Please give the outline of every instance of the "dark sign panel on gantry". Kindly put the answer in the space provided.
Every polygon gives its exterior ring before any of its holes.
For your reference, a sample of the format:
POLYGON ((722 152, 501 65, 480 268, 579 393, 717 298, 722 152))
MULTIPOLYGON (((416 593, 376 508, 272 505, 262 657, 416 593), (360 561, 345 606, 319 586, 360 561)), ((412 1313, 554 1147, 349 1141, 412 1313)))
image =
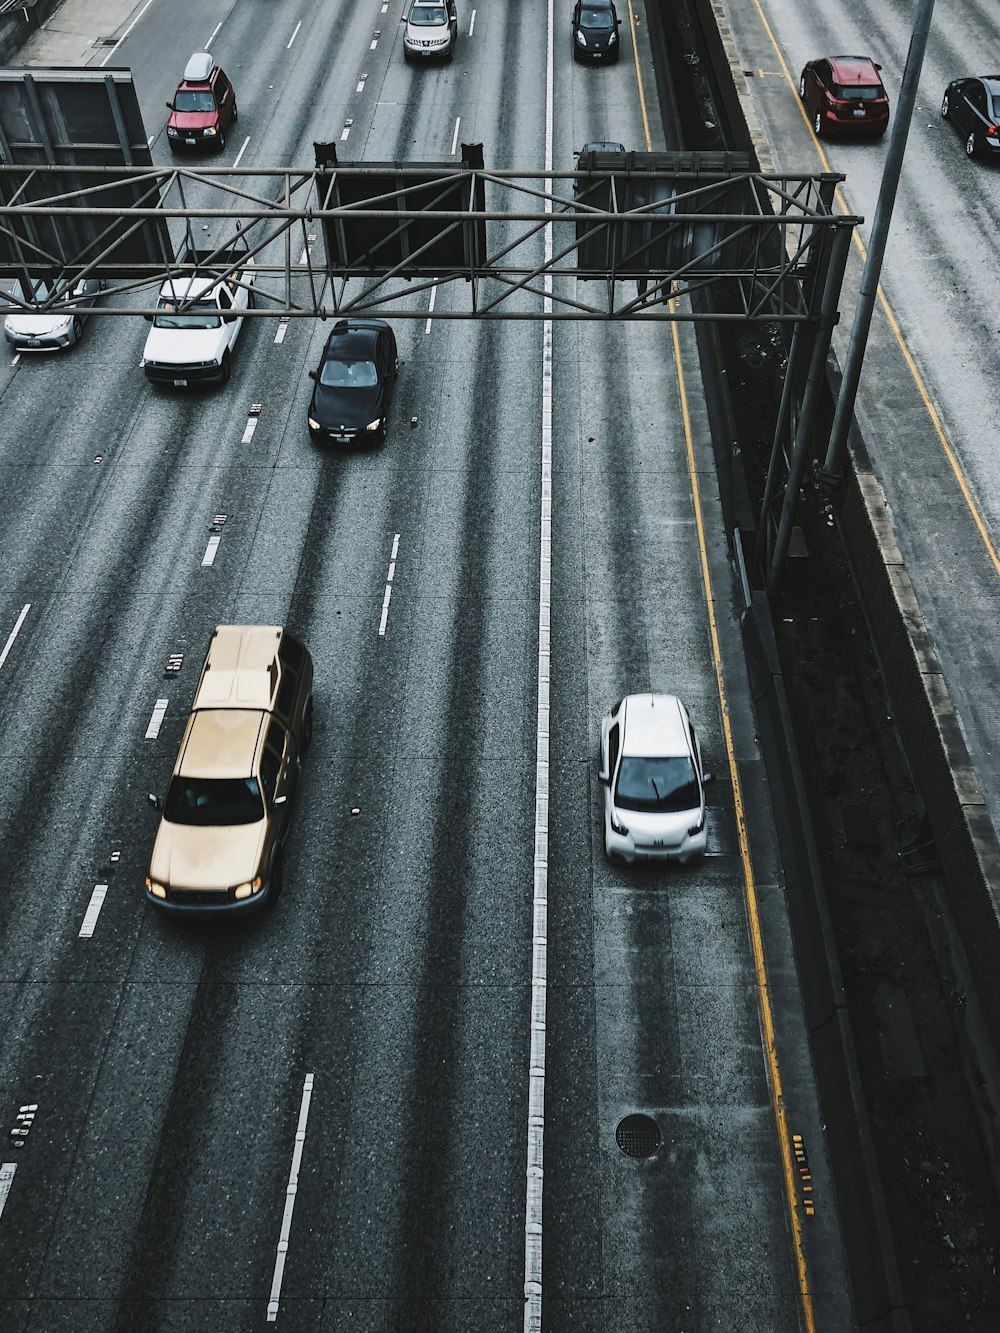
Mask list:
POLYGON ((0 160, 7 169, 0 176, 0 277, 45 279, 56 286, 79 275, 141 276, 153 264, 170 262, 173 254, 165 221, 158 218, 130 219, 130 208, 157 206, 160 182, 108 172, 108 168, 152 166, 151 157, 130 69, 69 68, 1 68, 0 73, 0 160), (43 205, 49 210, 45 216, 1 211, 11 205, 43 205), (48 166, 78 168, 70 173, 50 174, 48 166))
POLYGON ((316 180, 321 209, 349 210, 323 220, 328 272, 335 277, 384 277, 388 270, 401 277, 445 277, 457 273, 467 276, 486 263, 486 221, 462 216, 472 211, 485 212, 482 145, 462 145, 462 165, 453 162, 337 164, 335 145, 317 145, 317 165, 324 169, 316 180), (352 219, 351 208, 366 214, 352 219), (372 217, 372 210, 385 215, 372 217))
POLYGON ((740 216, 760 211, 752 195, 751 164, 747 154, 731 152, 657 152, 614 151, 603 147, 582 152, 576 165, 581 174, 574 183, 574 204, 581 215, 576 222, 578 277, 605 280, 610 276, 627 276, 649 280, 669 276, 690 279, 738 272, 745 259, 740 247, 740 216), (593 211, 621 215, 610 221, 588 215, 593 211), (712 215, 731 214, 732 219, 712 215))

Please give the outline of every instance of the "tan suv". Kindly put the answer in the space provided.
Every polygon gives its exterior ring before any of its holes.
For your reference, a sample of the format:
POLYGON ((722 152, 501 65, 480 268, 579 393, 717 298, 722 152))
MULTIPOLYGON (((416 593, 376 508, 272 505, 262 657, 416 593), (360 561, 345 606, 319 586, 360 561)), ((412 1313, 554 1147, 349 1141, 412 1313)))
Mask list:
MULTIPOLYGON (((282 876, 282 846, 287 834, 302 754, 309 746, 312 729, 312 660, 306 647, 289 631, 275 626, 218 626, 213 634, 165 799, 145 883, 149 901, 161 909, 190 913, 240 912, 259 908, 279 893, 282 876)), ((160 810, 160 801, 153 795, 150 801, 160 810)))

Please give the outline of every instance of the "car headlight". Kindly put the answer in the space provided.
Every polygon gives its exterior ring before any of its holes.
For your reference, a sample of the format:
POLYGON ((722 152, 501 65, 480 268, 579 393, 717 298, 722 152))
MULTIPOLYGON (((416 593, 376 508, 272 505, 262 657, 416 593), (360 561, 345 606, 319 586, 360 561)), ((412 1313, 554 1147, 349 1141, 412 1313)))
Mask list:
POLYGON ((168 125, 167 130, 168 137, 180 137, 180 131, 176 128, 168 125))
POLYGON ((322 429, 320 423, 312 418, 307 418, 307 422, 309 429, 318 431, 318 430, 322 429))
POLYGON ((576 40, 579 45, 586 47, 587 43, 585 35, 581 30, 577 30, 576 36, 576 40))
POLYGON ((382 425, 382 419, 380 418, 371 422, 365 427, 366 431, 377 431, 382 425))
POLYGON ((244 900, 260 890, 262 883, 261 877, 258 876, 249 882, 245 882, 235 887, 233 894, 235 900, 244 900))
POLYGON ((216 127, 205 127, 202 134, 206 137, 214 137, 217 133, 216 127))
POLYGON ((688 829, 688 836, 693 836, 700 833, 704 829, 705 823, 705 816, 703 811, 698 821, 688 829))
POLYGON ((613 832, 620 836, 628 836, 628 828, 622 824, 617 816, 616 812, 612 811, 610 818, 611 827, 613 832))
POLYGON ((147 888, 152 895, 160 899, 165 899, 167 895, 165 887, 161 884, 152 880, 147 876, 145 883, 147 888))

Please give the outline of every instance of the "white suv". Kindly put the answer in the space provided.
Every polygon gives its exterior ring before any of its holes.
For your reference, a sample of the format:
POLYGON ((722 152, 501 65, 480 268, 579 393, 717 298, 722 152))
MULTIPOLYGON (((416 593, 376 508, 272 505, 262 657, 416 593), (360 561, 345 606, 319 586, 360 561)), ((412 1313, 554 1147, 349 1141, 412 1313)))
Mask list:
POLYGON ((604 788, 604 845, 608 859, 674 859, 685 862, 703 853, 706 845, 704 785, 713 780, 713 775, 703 770, 699 743, 684 704, 672 694, 626 695, 602 722, 599 778, 604 788))
POLYGON ((407 61, 434 58, 443 58, 451 62, 457 42, 458 21, 455 0, 413 0, 408 13, 402 20, 405 24, 403 43, 404 57, 407 61))

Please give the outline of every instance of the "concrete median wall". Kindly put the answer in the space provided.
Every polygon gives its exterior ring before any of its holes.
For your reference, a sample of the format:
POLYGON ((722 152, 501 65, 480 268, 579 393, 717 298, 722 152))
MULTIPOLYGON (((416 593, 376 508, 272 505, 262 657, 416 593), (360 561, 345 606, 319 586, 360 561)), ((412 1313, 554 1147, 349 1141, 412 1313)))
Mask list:
POLYGON ((63 0, 24 0, 23 4, 5 14, 0 15, 0 64, 5 66, 16 63, 17 56, 24 44, 51 16, 59 7, 63 0))

